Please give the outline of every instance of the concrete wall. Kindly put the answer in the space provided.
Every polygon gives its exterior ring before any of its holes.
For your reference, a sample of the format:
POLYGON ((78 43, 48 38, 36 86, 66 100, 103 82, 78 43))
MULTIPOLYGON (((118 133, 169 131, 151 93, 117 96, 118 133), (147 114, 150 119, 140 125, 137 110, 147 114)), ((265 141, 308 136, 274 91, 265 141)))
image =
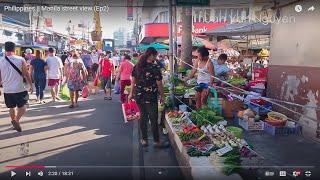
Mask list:
MULTIPOLYGON (((271 65, 284 65, 301 66, 320 67, 320 53, 319 49, 320 37, 320 19, 320 12, 319 5, 316 10, 312 12, 308 12, 307 9, 312 6, 316 4, 314 0, 309 0, 303 1, 300 4, 305 8, 303 12, 299 13, 295 12, 294 5, 288 7, 281 10, 282 17, 295 17, 295 23, 290 23, 272 24, 271 56, 271 65)), ((320 2, 316 3, 320 5, 320 2)))
MULTIPOLYGON (((303 125, 303 132, 314 137, 320 138, 316 132, 320 130, 319 124, 320 112, 314 108, 310 108, 310 106, 319 106, 320 98, 319 94, 320 86, 319 76, 320 74, 320 51, 318 43, 320 43, 320 13, 319 8, 312 12, 306 10, 312 6, 319 7, 320 3, 312 0, 306 0, 298 3, 304 7, 303 12, 299 13, 294 11, 295 4, 281 9, 281 18, 286 18, 294 17, 296 22, 290 23, 276 23, 272 24, 271 43, 271 49, 270 64, 268 78, 268 96, 272 98, 279 99, 285 101, 294 102, 303 105, 304 107, 293 106, 289 108, 304 114, 304 116, 301 116, 288 111, 283 111, 303 125)), ((283 110, 285 109, 277 108, 277 110, 283 110)))

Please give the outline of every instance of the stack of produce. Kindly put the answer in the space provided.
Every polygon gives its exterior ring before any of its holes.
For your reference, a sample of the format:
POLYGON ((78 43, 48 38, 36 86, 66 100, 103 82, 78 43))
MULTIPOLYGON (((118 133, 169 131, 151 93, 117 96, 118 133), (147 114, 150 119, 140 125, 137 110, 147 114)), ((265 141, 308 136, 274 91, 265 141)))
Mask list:
MULTIPOLYGON (((232 147, 240 147, 246 144, 245 143, 245 142, 240 139, 230 132, 225 128, 220 126, 214 125, 211 129, 213 130, 210 130, 210 128, 209 126, 210 137, 213 144, 221 148, 227 145, 229 145, 232 147)), ((208 127, 207 128, 208 130, 208 127)))
POLYGON ((186 74, 187 73, 187 69, 183 67, 178 67, 178 71, 177 69, 178 73, 186 74))
POLYGON ((247 84, 247 80, 245 78, 241 77, 234 77, 232 78, 227 82, 234 86, 245 86, 247 84))
POLYGON ((186 82, 188 86, 193 87, 197 85, 197 81, 194 77, 193 79, 191 79, 186 82))
POLYGON ((189 148, 188 148, 187 152, 190 157, 195 157, 206 156, 210 156, 210 154, 216 150, 218 149, 213 147, 209 149, 204 147, 203 148, 191 147, 189 148))
POLYGON ((167 93, 165 94, 170 93, 170 85, 169 84, 165 84, 163 88, 164 93, 167 93))
POLYGON ((260 121, 260 117, 261 116, 257 115, 256 114, 253 110, 249 109, 247 109, 243 111, 239 111, 237 114, 237 116, 241 119, 245 120, 249 120, 254 119, 254 122, 258 122, 260 121))
POLYGON ((183 114, 183 112, 175 110, 176 111, 172 111, 168 112, 167 116, 169 117, 167 118, 171 118, 169 119, 174 118, 181 118, 183 114))
POLYGON ((169 96, 166 96, 165 99, 165 104, 164 102, 165 108, 173 108, 173 104, 169 96))
POLYGON ((227 175, 231 175, 231 174, 239 172, 241 169, 241 162, 239 149, 236 148, 220 157, 216 153, 212 153, 209 158, 214 166, 214 168, 219 169, 217 170, 227 175))
POLYGON ((182 95, 185 94, 186 90, 186 87, 181 85, 177 86, 176 86, 174 90, 174 94, 178 95, 182 95))
POLYGON ((200 131, 189 131, 187 132, 178 132, 178 135, 181 141, 188 141, 199 138, 201 137, 203 133, 200 131))
POLYGON ((185 92, 185 98, 187 98, 191 96, 195 96, 196 94, 196 90, 193 88, 189 89, 188 88, 185 92))
POLYGON ((171 83, 175 85, 175 86, 184 85, 185 82, 184 81, 177 77, 173 76, 172 78, 171 76, 170 83, 171 83))
POLYGON ((218 114, 218 113, 211 109, 207 108, 202 108, 201 110, 192 112, 191 115, 191 119, 193 123, 200 127, 204 125, 212 124, 216 124, 218 122, 224 119, 224 118, 216 114, 218 114))

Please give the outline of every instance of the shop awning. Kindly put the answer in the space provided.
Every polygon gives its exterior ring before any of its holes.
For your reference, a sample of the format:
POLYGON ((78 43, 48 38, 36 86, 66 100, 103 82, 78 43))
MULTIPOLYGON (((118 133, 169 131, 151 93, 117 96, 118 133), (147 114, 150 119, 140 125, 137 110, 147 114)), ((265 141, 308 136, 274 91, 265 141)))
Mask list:
POLYGON ((169 49, 169 46, 164 44, 158 43, 151 43, 153 44, 145 45, 142 44, 137 47, 138 50, 145 50, 149 48, 150 47, 152 47, 158 50, 165 49, 165 50, 169 49))
POLYGON ((270 24, 266 25, 262 23, 256 23, 247 22, 243 23, 239 23, 229 24, 223 27, 212 30, 209 30, 203 33, 203 34, 211 36, 238 36, 257 35, 270 35, 271 30, 271 26, 270 24))
MULTIPOLYGON (((216 46, 208 40, 202 38, 196 37, 192 37, 192 46, 197 47, 205 46, 206 48, 211 49, 216 49, 216 46)), ((180 36, 181 37, 177 37, 177 45, 181 45, 182 41, 182 37, 180 36)), ((169 39, 167 39, 162 42, 165 44, 169 44, 169 39)))

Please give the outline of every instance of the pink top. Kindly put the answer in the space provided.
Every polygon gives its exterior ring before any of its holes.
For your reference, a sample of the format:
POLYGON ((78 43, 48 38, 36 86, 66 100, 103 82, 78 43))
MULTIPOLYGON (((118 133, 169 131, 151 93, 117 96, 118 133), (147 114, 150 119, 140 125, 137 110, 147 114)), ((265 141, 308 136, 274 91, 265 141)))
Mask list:
POLYGON ((134 65, 129 61, 127 60, 123 60, 125 61, 121 62, 120 67, 120 80, 130 80, 131 75, 133 70, 134 65))

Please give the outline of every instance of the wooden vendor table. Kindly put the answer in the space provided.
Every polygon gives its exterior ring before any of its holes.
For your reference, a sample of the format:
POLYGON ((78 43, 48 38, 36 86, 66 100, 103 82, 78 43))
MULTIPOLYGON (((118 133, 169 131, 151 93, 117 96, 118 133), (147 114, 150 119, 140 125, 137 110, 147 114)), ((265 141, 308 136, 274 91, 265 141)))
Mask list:
POLYGON ((176 133, 170 121, 166 115, 165 121, 165 125, 168 131, 169 141, 170 139, 171 144, 174 149, 179 165, 184 176, 186 180, 210 180, 214 179, 221 180, 240 180, 242 179, 239 174, 235 174, 228 176, 225 175, 220 172, 216 171, 213 167, 213 166, 208 157, 191 157, 187 154, 187 150, 184 147, 179 137, 176 133))

